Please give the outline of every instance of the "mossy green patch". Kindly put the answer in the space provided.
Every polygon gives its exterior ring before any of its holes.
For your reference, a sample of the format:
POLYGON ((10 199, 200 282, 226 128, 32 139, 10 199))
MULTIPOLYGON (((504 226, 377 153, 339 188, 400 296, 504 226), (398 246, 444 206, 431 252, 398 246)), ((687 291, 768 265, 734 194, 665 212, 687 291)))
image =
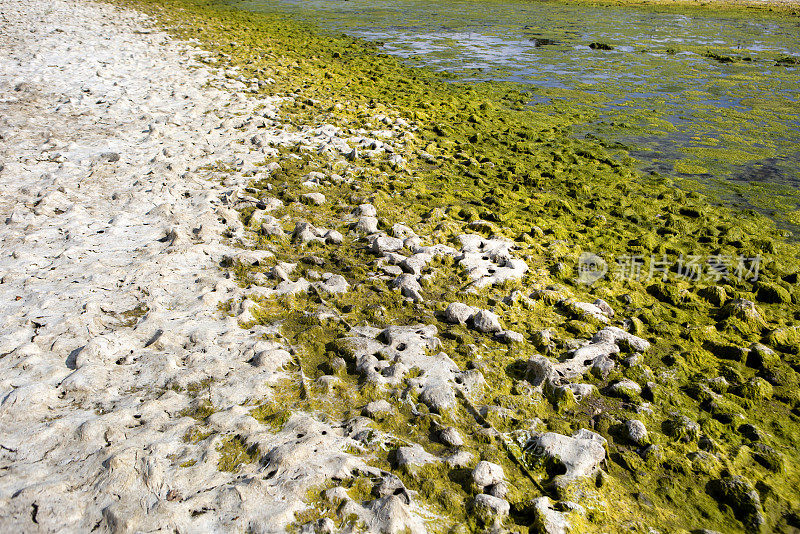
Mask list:
POLYGON ((226 437, 218 448, 220 455, 218 466, 219 471, 238 471, 242 464, 255 462, 259 456, 259 451, 255 445, 249 446, 238 436, 226 437))

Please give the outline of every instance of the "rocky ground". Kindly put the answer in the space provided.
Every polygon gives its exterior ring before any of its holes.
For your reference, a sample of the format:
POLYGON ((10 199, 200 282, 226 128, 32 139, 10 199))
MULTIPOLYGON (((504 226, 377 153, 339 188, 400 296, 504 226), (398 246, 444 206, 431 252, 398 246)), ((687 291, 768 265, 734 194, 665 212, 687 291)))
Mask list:
MULTIPOLYGON (((0 429, 0 531, 236 532, 454 532, 481 531, 584 532, 609 524, 646 532, 650 523, 631 498, 664 524, 684 519, 660 516, 643 492, 630 493, 642 474, 668 468, 673 500, 682 496, 681 483, 699 473, 712 480, 702 496, 716 503, 704 520, 753 529, 797 520, 782 489, 765 491, 785 470, 771 438, 742 417, 729 389, 746 408, 772 399, 772 385, 753 371, 709 371, 705 380, 693 379, 692 395, 718 412, 713 420, 696 421, 697 406, 678 411, 683 393, 663 393, 680 374, 657 367, 643 321, 620 309, 635 298, 606 290, 593 295, 561 285, 528 254, 542 241, 554 252, 565 241, 547 239, 539 226, 515 241, 497 223, 431 208, 412 222, 381 188, 403 197, 420 183, 408 167, 445 160, 434 144, 422 143, 419 122, 384 105, 336 103, 321 114, 319 102, 290 91, 272 94, 270 74, 253 78, 189 41, 175 41, 142 14, 101 4, 35 0, 0 0, 0 180, 2 213, 0 269, 0 429), (722 420, 738 429, 736 447, 748 451, 730 462, 717 441, 722 420), (286 110, 312 110, 309 120, 290 122, 286 110), (766 480, 756 488, 739 472, 766 480), (363 118, 347 125, 349 112, 363 118)), ((728 299, 724 289, 707 295, 742 338, 768 325, 751 299, 728 299)), ((766 370, 776 356, 767 346, 747 343, 739 358, 766 370)), ((791 302, 789 291, 770 285, 764 302, 791 302)), ((777 364, 783 374, 771 382, 789 385, 794 372, 777 364)))

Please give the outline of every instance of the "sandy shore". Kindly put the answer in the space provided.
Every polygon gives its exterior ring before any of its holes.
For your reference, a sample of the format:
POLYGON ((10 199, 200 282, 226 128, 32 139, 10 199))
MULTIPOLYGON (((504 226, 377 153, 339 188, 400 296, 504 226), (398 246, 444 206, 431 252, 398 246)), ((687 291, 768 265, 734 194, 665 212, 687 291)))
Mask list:
POLYGON ((253 84, 236 80, 236 72, 213 72, 196 61, 201 52, 151 29, 149 20, 138 14, 84 1, 2 0, 0 42, 0 208, 4 222, 0 229, 0 301, 0 532, 121 531, 279 531, 294 518, 308 489, 342 470, 368 468, 342 451, 349 445, 343 431, 298 415, 277 434, 250 418, 243 402, 268 395, 268 385, 285 376, 277 369, 293 356, 279 340, 267 341, 258 329, 242 330, 236 318, 224 318, 218 306, 240 295, 241 289, 218 268, 224 260, 258 261, 271 253, 249 253, 230 246, 245 239, 235 206, 250 202, 242 190, 265 151, 244 143, 256 129, 276 142, 311 143, 319 133, 287 134, 276 119, 268 131, 263 128, 265 116, 276 118, 280 99, 244 97, 253 84), (280 462, 281 472, 270 477, 220 471, 217 467, 232 438, 269 452, 302 434, 308 437, 280 462), (189 415, 206 401, 218 410, 208 421, 220 433, 205 441, 186 438, 196 420, 189 415), (225 166, 225 175, 212 171, 225 166))

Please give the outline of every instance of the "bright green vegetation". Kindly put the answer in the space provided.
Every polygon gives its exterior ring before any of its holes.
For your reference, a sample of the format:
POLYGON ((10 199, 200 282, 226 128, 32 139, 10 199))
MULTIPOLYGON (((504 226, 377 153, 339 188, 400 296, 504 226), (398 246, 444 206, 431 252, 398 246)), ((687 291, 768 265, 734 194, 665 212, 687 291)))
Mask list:
MULTIPOLYGON (((530 500, 544 494, 576 500, 588 509, 585 517, 572 519, 577 532, 647 532, 648 526, 672 533, 708 527, 722 532, 755 531, 745 495, 753 488, 760 497, 767 532, 790 532, 800 527, 800 454, 795 441, 800 432, 800 267, 797 245, 787 243, 769 219, 754 212, 732 211, 700 193, 681 189, 667 176, 643 174, 599 142, 575 139, 571 128, 585 117, 575 110, 553 116, 526 105, 528 98, 513 85, 444 83, 431 71, 408 68, 353 38, 321 36, 311 27, 275 15, 248 13, 192 0, 127 2, 155 13, 180 37, 197 39, 220 60, 240 67, 244 75, 275 79, 263 92, 300 95, 282 113, 294 126, 332 124, 345 128, 379 128, 372 117, 381 113, 407 118, 420 129, 403 137, 408 170, 394 170, 381 161, 349 164, 294 148, 285 148, 280 161, 282 170, 252 184, 255 196, 280 198, 286 205, 271 214, 347 232, 341 219, 362 201, 376 205, 382 229, 401 221, 436 242, 447 243, 476 221, 471 230, 511 238, 531 269, 523 280, 467 294, 468 280, 462 269, 447 259, 431 265, 434 275, 423 287, 424 303, 410 303, 375 277, 374 257, 353 233, 340 246, 300 245, 285 239, 260 237, 258 246, 273 250, 277 260, 299 264, 292 276, 312 276, 312 269, 343 275, 352 289, 342 296, 307 294, 262 302, 255 319, 264 324, 280 323, 287 342, 298 349, 296 361, 288 371, 294 378, 275 386, 273 397, 253 406, 252 416, 278 431, 292 410, 306 410, 323 419, 338 421, 358 415, 367 402, 387 395, 361 384, 341 339, 355 325, 437 324, 443 350, 464 370, 480 370, 488 384, 479 403, 462 400, 450 413, 430 414, 412 391, 396 388, 392 415, 374 422, 374 447, 361 453, 372 465, 395 472, 433 514, 430 529, 440 532, 480 532, 481 522, 467 508, 473 495, 468 468, 451 469, 437 462, 417 469, 396 469, 395 448, 412 442, 441 457, 449 451, 434 438, 439 426, 456 426, 465 437, 464 451, 503 465, 510 485, 511 516, 504 525, 512 532, 528 532, 533 520, 530 500), (654 347, 629 366, 618 364, 608 376, 585 376, 601 392, 580 401, 534 394, 526 378, 525 362, 536 352, 562 358, 564 341, 590 338, 601 326, 568 306, 556 306, 560 294, 589 302, 599 297, 608 301, 633 332, 650 340, 654 347), (589 287, 575 282, 576 260, 585 250, 601 254, 612 264, 626 256, 761 256, 759 279, 685 281, 668 272, 669 281, 606 278, 589 287), (592 429, 608 439, 606 474, 560 494, 548 485, 555 473, 519 448, 528 432, 549 430, 568 435, 580 428, 592 429), (507 346, 467 328, 442 323, 436 313, 455 300, 497 311, 505 327, 524 334, 525 343, 507 346), (313 209, 298 202, 301 178, 312 170, 348 172, 357 180, 321 188, 329 202, 313 209), (644 421, 655 448, 646 453, 623 438, 622 422, 634 418, 644 421), (642 395, 605 395, 607 385, 624 377, 643 385, 642 395), (737 305, 740 298, 755 302, 755 309, 737 305), (328 374, 340 377, 338 382, 317 381, 328 374), (302 261, 313 254, 323 266, 302 261), (549 288, 531 299, 532 290, 549 288), (758 341, 770 348, 749 348, 758 341)), ((230 436, 221 447, 220 470, 258 461, 259 452, 230 436)), ((347 522, 321 500, 321 489, 308 497, 313 508, 297 524, 326 515, 347 522)), ((268 267, 231 266, 243 287, 268 267)), ((367 483, 357 478, 342 482, 356 499, 370 499, 367 483)), ((700 150, 679 165, 692 172, 708 164, 700 150)), ((193 415, 201 422, 214 409, 199 402, 193 415)), ((186 437, 188 441, 207 439, 200 428, 186 437)), ((251 210, 241 213, 249 225, 251 210)))

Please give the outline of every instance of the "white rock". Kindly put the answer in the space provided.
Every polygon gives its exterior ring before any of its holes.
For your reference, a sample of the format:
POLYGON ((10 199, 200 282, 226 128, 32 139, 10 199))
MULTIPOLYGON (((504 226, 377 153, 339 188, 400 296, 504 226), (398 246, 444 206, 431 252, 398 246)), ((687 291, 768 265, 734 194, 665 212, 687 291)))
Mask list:
POLYGON ((454 447, 459 447, 464 444, 464 440, 460 433, 456 428, 452 427, 446 427, 439 432, 439 437, 442 442, 447 445, 454 447))
POLYGON ((371 216, 361 216, 353 226, 353 230, 357 232, 368 234, 372 234, 378 232, 378 218, 371 216))
POLYGON ((435 463, 441 461, 439 458, 427 452, 417 443, 412 446, 401 447, 397 449, 396 460, 398 466, 420 466, 431 463, 435 463))
POLYGON ((648 434, 645 424, 639 420, 633 419, 625 422, 626 431, 628 439, 637 444, 644 445, 648 443, 648 434))
POLYGON ((454 468, 465 468, 469 466, 473 461, 474 457, 469 451, 461 450, 445 458, 445 461, 449 467, 454 468))
POLYGON ((373 418, 378 417, 384 414, 392 412, 392 407, 389 402, 384 399, 378 399, 380 400, 373 401, 367 404, 363 410, 363 415, 373 418))
POLYGON ((405 240, 412 237, 416 237, 416 233, 409 227, 399 223, 397 223, 392 226, 391 230, 391 234, 393 237, 405 240))
POLYGON ((403 248, 403 241, 400 239, 383 235, 378 235, 371 240, 371 247, 372 252, 380 255, 389 252, 395 252, 403 248))
POLYGON ((348 283, 344 277, 340 275, 333 275, 330 273, 325 273, 323 276, 323 282, 319 282, 314 284, 317 288, 329 293, 340 294, 348 292, 350 287, 348 283))
POLYGON ((473 480, 478 487, 482 488, 496 484, 504 479, 504 472, 502 466, 486 461, 480 461, 472 473, 473 480))
POLYGON ((308 193, 301 195, 301 199, 302 199, 304 203, 311 204, 319 206, 326 202, 326 198, 324 194, 314 192, 316 193, 308 193))
POLYGON ((553 507, 554 503, 547 496, 534 499, 534 522, 532 526, 539 532, 546 534, 567 534, 570 530, 570 524, 567 520, 562 512, 560 512, 553 507))
POLYGON ((609 390, 612 394, 626 398, 634 397, 640 395, 642 390, 641 386, 632 380, 627 379, 623 379, 612 384, 609 388, 609 390))
POLYGON ((501 331, 502 327, 500 324, 498 316, 489 310, 480 310, 472 316, 470 320, 474 329, 484 333, 492 333, 501 331))
POLYGON ((403 274, 394 279, 391 286, 395 288, 399 288, 401 290, 401 294, 406 297, 418 302, 423 300, 421 293, 421 286, 415 276, 408 274, 403 274))
POLYGON ((509 330, 501 330, 495 334, 495 338, 502 342, 507 344, 522 343, 524 340, 524 336, 520 333, 509 330))
POLYGON ((293 358, 289 352, 283 349, 275 349, 271 350, 264 350, 256 353, 252 360, 252 364, 257 367, 275 370, 279 369, 291 362, 293 358))
POLYGON ((375 207, 371 204, 360 204, 356 210, 356 214, 362 217, 377 217, 377 211, 375 207))
POLYGON ((335 230, 330 230, 325 233, 324 237, 326 244, 341 244, 343 241, 343 235, 339 232, 335 230))
POLYGON ((449 304, 444 313, 444 318, 446 322, 457 324, 466 324, 478 310, 478 309, 459 302, 454 302, 449 304))
POLYGON ((451 384, 444 380, 431 380, 425 386, 423 390, 420 394, 420 400, 426 405, 435 413, 441 413, 454 407, 456 403, 456 396, 451 384))
POLYGON ((486 494, 478 494, 474 499, 473 505, 476 511, 479 516, 488 517, 495 519, 501 519, 507 516, 510 512, 510 506, 509 502, 501 498, 486 494))
POLYGON ((593 303, 596 307, 609 317, 614 317, 615 313, 613 309, 605 300, 598 298, 593 303))
POLYGON ((580 478, 587 477, 595 473, 601 463, 605 458, 605 446, 606 440, 600 435, 585 429, 580 429, 571 437, 551 432, 545 433, 533 439, 532 444, 540 454, 557 462, 565 469, 564 474, 556 476, 556 481, 560 484, 568 484, 580 478))

